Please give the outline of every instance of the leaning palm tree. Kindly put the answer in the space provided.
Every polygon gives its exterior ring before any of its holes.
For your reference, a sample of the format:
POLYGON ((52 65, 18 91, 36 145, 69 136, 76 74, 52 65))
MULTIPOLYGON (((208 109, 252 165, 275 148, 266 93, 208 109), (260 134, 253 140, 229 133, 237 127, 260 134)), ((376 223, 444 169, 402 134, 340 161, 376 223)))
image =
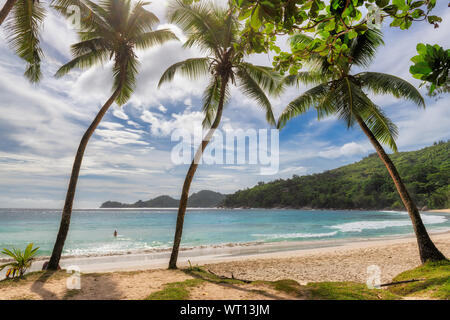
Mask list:
POLYGON ((31 82, 39 82, 41 75, 40 65, 43 54, 40 45, 39 32, 46 14, 45 8, 39 1, 31 0, 7 0, 0 12, 0 26, 5 22, 6 36, 11 47, 21 59, 25 60, 27 64, 25 75, 31 82))
MULTIPOLYGON (((131 0, 104 0, 98 5, 87 0, 84 3, 83 11, 90 11, 86 18, 82 20, 79 35, 81 41, 71 46, 74 59, 64 65, 57 71, 56 76, 61 77, 74 68, 86 68, 113 59, 113 93, 100 110, 82 138, 77 151, 73 166, 61 220, 60 227, 54 247, 47 269, 57 269, 69 228, 74 198, 80 169, 84 153, 88 142, 94 131, 111 105, 115 102, 119 105, 123 105, 130 97, 135 87, 135 80, 138 70, 138 60, 134 49, 145 49, 177 38, 171 31, 164 29, 154 31, 153 27, 160 21, 154 14, 143 8, 148 3, 140 2, 132 4, 131 0)), ((58 8, 63 15, 67 13, 64 6, 58 8)))
POLYGON ((7 0, 4 5, 2 9, 0 11, 0 25, 2 24, 9 14, 13 8, 17 0, 7 0))
MULTIPOLYGON (((395 166, 383 148, 381 143, 388 145, 393 151, 397 151, 395 140, 397 133, 397 127, 384 113, 381 108, 369 99, 366 92, 371 92, 375 94, 390 94, 398 98, 404 98, 416 104, 420 107, 425 107, 424 100, 416 88, 406 81, 389 74, 373 72, 363 72, 351 75, 350 70, 352 66, 367 67, 373 59, 377 47, 383 43, 381 32, 369 30, 364 34, 349 41, 349 52, 347 58, 332 65, 323 57, 318 54, 312 54, 309 61, 312 72, 301 72, 296 75, 286 77, 285 84, 293 84, 301 82, 310 84, 314 83, 318 85, 307 91, 288 104, 278 120, 278 128, 283 127, 288 120, 306 112, 313 106, 317 111, 319 120, 325 116, 334 114, 346 122, 348 129, 357 123, 373 145, 378 155, 386 167, 394 183, 400 197, 411 219, 418 244, 420 258, 423 264, 429 260, 441 260, 445 259, 444 255, 438 250, 430 238, 424 225, 417 207, 408 192, 395 166)), ((309 43, 311 39, 303 35, 296 35, 291 39, 293 46, 297 43, 309 43)))
POLYGON ((175 269, 181 240, 184 220, 190 187, 200 159, 206 147, 220 123, 224 107, 229 97, 229 88, 231 84, 237 84, 244 94, 257 101, 261 108, 265 111, 267 121, 271 124, 275 124, 271 104, 263 90, 273 93, 277 90, 280 78, 271 68, 253 65, 243 61, 244 56, 239 37, 239 24, 232 9, 221 8, 207 2, 200 2, 190 5, 186 4, 181 1, 175 1, 171 6, 168 13, 169 21, 180 26, 187 36, 187 40, 184 44, 185 49, 196 46, 205 53, 205 57, 188 59, 177 63, 168 68, 161 77, 159 84, 172 80, 176 73, 180 73, 194 80, 203 76, 209 76, 209 84, 206 88, 203 97, 203 111, 205 115, 203 123, 204 128, 209 129, 197 150, 187 173, 182 190, 177 219, 173 247, 169 264, 169 269, 175 269))

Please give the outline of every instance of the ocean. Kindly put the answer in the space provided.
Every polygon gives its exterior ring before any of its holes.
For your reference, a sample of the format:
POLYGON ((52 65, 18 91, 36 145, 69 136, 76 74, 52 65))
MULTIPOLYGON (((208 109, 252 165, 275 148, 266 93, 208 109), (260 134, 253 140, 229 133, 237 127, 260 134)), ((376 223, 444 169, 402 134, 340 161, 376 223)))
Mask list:
MULTIPOLYGON (((250 243, 259 242, 304 241, 343 239, 371 238, 412 234, 412 225, 406 212, 386 211, 277 210, 255 209, 244 210, 238 209, 231 210, 215 209, 189 209, 186 214, 182 242, 182 246, 189 247, 250 243)), ((130 253, 146 250, 170 248, 173 240, 177 209, 93 209, 73 211, 70 229, 63 255, 102 255, 118 253, 130 253), (113 236, 114 230, 118 230, 118 237, 113 236)), ((47 209, 0 209, 0 249, 16 247, 23 249, 29 242, 39 247, 39 255, 46 256, 51 254, 60 220, 61 210, 47 209)), ((443 213, 423 213, 422 218, 430 232, 450 230, 450 215, 443 213)))

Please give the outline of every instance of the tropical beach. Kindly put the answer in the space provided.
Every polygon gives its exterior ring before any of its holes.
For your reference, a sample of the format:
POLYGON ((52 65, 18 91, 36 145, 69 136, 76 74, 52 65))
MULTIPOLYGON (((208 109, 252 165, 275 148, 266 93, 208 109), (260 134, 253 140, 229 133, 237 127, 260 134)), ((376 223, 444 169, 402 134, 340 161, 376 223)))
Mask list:
MULTIPOLYGON (((266 248, 220 248, 213 249, 200 255, 190 250, 181 253, 179 263, 181 271, 171 271, 165 269, 168 255, 153 258, 145 254, 130 256, 125 255, 104 257, 67 258, 62 260, 62 267, 78 265, 82 271, 81 276, 82 290, 71 293, 66 286, 66 280, 71 274, 62 272, 41 282, 37 279, 43 274, 30 275, 22 283, 0 284, 0 299, 144 299, 153 293, 163 290, 165 286, 171 283, 195 279, 193 275, 185 272, 191 266, 200 266, 206 271, 218 276, 253 281, 273 281, 291 279, 302 285, 317 282, 349 282, 365 284, 368 277, 367 267, 375 265, 380 267, 381 283, 389 283, 397 275, 420 265, 416 245, 412 236, 394 239, 354 241, 339 244, 333 243, 322 243, 320 248, 307 249, 308 244, 296 243, 285 243, 274 248, 266 244, 266 248), (294 248, 304 246, 299 251, 294 248)), ((197 285, 189 294, 189 299, 298 299, 299 297, 274 290, 270 286, 259 284, 244 284, 248 292, 222 283, 206 283, 197 285), (256 293, 257 288, 265 293, 256 293)), ((433 239, 446 255, 450 255, 450 232, 432 235, 433 239)), ((432 298, 420 295, 416 298, 432 298)), ((37 268, 42 263, 36 262, 37 268)))
MULTIPOLYGON (((198 318, 257 317, 282 319, 282 312, 304 312, 302 305, 339 314, 339 309, 325 307, 325 300, 378 300, 376 308, 389 300, 450 300, 450 115, 447 102, 450 88, 449 10, 444 1, 428 0, 264 0, 170 0, 147 2, 132 0, 0 0, 0 300, 60 300, 62 307, 70 300, 141 300, 136 306, 164 314, 169 319, 189 316, 198 318), (321 300, 319 308, 308 300, 321 300)), ((116 312, 105 303, 100 312, 116 312)), ((347 312, 354 307, 338 303, 347 312)), ((71 302, 71 309, 85 310, 71 302)), ((121 310, 138 310, 120 305, 121 310)))

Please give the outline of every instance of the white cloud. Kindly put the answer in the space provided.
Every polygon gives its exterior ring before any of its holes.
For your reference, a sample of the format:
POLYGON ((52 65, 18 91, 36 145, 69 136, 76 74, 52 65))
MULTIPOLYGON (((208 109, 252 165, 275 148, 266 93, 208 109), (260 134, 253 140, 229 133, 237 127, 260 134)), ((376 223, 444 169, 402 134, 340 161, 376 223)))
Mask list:
POLYGON ((320 157, 332 159, 342 157, 348 157, 356 155, 361 155, 367 153, 369 149, 370 151, 370 146, 366 144, 362 144, 354 142, 349 142, 351 143, 347 143, 342 146, 338 147, 330 147, 323 151, 317 152, 320 157))
POLYGON ((122 130, 98 129, 97 129, 95 132, 95 134, 102 137, 106 142, 110 142, 122 145, 125 144, 138 144, 147 145, 148 143, 146 142, 141 140, 141 136, 140 135, 130 131, 122 130))
POLYGON ((145 110, 141 116, 141 120, 150 124, 150 129, 152 134, 156 136, 169 136, 174 130, 179 129, 184 129, 192 133, 202 128, 202 122, 204 117, 203 113, 198 111, 192 112, 186 111, 183 113, 178 114, 174 113, 172 114, 170 119, 167 120, 161 116, 153 113, 149 111, 145 110))
POLYGON ((116 108, 113 110, 113 114, 114 116, 123 120, 128 120, 129 118, 127 114, 125 113, 123 109, 116 108))

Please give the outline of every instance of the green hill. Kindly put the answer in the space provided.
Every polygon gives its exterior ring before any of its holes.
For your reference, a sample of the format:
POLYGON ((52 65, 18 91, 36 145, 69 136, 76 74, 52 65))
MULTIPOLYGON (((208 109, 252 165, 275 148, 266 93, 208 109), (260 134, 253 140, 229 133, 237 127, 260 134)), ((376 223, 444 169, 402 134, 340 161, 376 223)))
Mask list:
MULTIPOLYGON (((240 190, 233 194, 227 196, 221 206, 233 208, 238 207, 267 208, 279 207, 292 208, 350 209, 399 209, 403 207, 392 181, 385 167, 375 153, 358 162, 322 173, 304 176, 294 176, 290 179, 285 180, 281 179, 268 183, 261 182, 252 188, 240 190)), ((449 141, 436 143, 432 146, 416 151, 392 154, 391 157, 408 189, 419 208, 426 206, 430 209, 450 208, 450 139, 449 141)))
MULTIPOLYGON (((132 204, 121 203, 116 201, 107 201, 102 204, 100 208, 176 208, 179 204, 179 200, 178 200, 166 195, 163 195, 147 201, 140 200, 132 204)), ((225 199, 225 195, 220 193, 208 190, 203 190, 192 194, 188 199, 188 207, 197 208, 207 208, 216 207, 225 199)))

